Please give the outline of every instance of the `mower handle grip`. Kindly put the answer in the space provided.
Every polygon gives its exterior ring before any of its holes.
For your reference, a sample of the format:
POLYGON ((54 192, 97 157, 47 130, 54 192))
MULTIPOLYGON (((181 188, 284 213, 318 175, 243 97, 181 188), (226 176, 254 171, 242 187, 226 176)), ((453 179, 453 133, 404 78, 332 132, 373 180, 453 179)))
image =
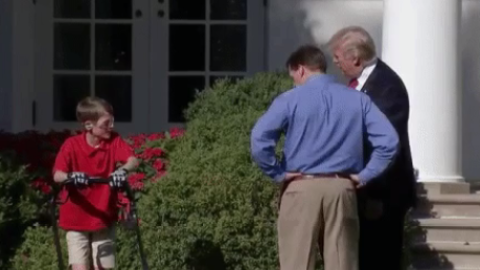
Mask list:
MULTIPOLYGON (((110 180, 110 178, 103 178, 89 177, 89 183, 94 184, 109 184, 110 180)), ((71 184, 73 183, 73 179, 69 178, 62 183, 67 184, 71 184)))

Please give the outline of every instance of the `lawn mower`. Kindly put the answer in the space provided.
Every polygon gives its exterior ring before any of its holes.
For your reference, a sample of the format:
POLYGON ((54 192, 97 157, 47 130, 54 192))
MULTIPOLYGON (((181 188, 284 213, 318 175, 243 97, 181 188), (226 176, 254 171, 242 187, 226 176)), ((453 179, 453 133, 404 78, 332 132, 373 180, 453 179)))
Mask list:
MULTIPOLYGON (((149 270, 146 258, 143 247, 140 230, 138 225, 138 221, 137 211, 136 207, 134 194, 129 185, 126 181, 124 185, 121 189, 121 191, 124 191, 129 199, 130 209, 128 213, 128 219, 129 223, 134 224, 133 229, 135 230, 137 241, 137 245, 141 261, 142 270, 149 270)), ((64 266, 57 222, 56 207, 59 202, 57 201, 58 189, 56 189, 51 200, 50 206, 50 210, 52 221, 52 228, 54 236, 54 242, 56 250, 58 261, 58 270, 65 270, 65 264, 64 266)), ((92 184, 109 184, 109 179, 94 178, 90 178, 89 183, 92 184)), ((68 180, 63 184, 67 185, 72 183, 72 180, 68 180)))

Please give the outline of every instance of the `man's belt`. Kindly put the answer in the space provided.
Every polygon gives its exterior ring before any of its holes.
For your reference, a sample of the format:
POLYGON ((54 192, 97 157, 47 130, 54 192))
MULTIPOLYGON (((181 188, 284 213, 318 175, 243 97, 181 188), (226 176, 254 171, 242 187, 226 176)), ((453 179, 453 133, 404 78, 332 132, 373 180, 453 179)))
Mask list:
POLYGON ((346 173, 318 173, 316 174, 305 174, 294 179, 292 181, 304 179, 321 178, 346 178, 346 179, 350 178, 350 175, 346 173))

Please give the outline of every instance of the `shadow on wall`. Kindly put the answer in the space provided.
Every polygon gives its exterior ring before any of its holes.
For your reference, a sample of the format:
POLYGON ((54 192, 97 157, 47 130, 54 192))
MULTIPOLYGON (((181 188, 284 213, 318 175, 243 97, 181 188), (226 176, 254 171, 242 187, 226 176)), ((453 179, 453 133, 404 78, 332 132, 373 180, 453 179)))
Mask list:
MULTIPOLYGON (((335 32, 343 27, 351 25, 360 25, 370 32, 377 46, 377 54, 381 56, 382 37, 383 1, 338 1, 316 0, 270 0, 269 17, 269 70, 283 69, 286 57, 301 44, 314 42, 319 45, 324 45, 335 32)), ((463 6, 461 40, 462 44, 461 73, 460 77, 463 91, 463 103, 462 107, 463 119, 462 138, 463 146, 462 167, 464 177, 468 180, 480 180, 480 136, 480 124, 477 120, 480 116, 480 28, 480 7, 477 1, 464 1, 463 6)), ((334 66, 329 56, 328 73, 335 75, 341 81, 346 82, 338 69, 334 66)))
MULTIPOLYGON (((352 25, 360 25, 369 31, 377 43, 378 54, 381 54, 382 14, 382 7, 383 5, 381 1, 336 1, 314 0, 271 0, 269 11, 269 66, 271 70, 283 68, 285 59, 291 51, 295 50, 299 45, 307 43, 314 43, 322 47, 327 52, 324 46, 335 32, 344 27, 352 25)), ((336 76, 341 81, 346 82, 338 69, 334 66, 329 56, 328 69, 328 73, 336 76)))
POLYGON ((479 120, 480 114, 480 15, 480 7, 477 1, 463 1, 462 16, 461 41, 461 68, 460 79, 462 84, 463 94, 462 114, 463 114, 462 128, 463 160, 463 175, 467 180, 480 181, 480 166, 478 165, 480 161, 480 124, 479 120))

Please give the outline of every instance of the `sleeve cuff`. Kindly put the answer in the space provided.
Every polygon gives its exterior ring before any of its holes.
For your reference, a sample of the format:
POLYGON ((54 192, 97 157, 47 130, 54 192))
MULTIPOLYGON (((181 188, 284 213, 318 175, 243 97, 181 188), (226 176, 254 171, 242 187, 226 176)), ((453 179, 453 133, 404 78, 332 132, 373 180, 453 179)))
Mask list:
POLYGON ((280 183, 284 181, 286 174, 286 172, 281 172, 274 177, 273 178, 276 183, 280 183))
POLYGON ((370 177, 363 171, 359 173, 358 177, 360 181, 360 184, 363 185, 367 184, 371 179, 371 177, 370 177))

